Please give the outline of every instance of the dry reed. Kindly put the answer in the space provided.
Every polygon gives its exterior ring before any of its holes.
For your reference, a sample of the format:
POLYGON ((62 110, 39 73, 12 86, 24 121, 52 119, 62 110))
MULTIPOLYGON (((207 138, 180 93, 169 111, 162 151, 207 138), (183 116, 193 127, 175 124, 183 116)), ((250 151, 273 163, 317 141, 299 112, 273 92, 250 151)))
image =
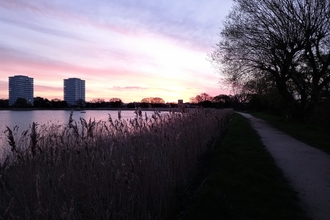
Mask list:
POLYGON ((199 158, 210 146, 211 141, 218 136, 225 127, 233 111, 229 109, 223 110, 196 110, 188 113, 162 114, 156 112, 150 117, 142 117, 142 113, 138 113, 136 118, 123 120, 118 112, 118 120, 112 120, 110 114, 108 121, 100 121, 80 119, 79 123, 73 120, 71 114, 68 125, 51 124, 38 126, 34 122, 29 130, 23 132, 20 137, 15 139, 15 134, 8 126, 6 132, 11 152, 0 165, 0 213, 4 213, 3 218, 40 219, 168 219, 175 203, 175 189, 185 183, 195 170, 199 158))

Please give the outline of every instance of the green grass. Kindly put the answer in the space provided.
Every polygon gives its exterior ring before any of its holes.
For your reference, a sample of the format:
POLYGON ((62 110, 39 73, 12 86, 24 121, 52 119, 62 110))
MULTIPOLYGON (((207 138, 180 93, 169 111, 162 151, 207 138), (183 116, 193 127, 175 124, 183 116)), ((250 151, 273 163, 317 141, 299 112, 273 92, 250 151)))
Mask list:
POLYGON ((330 128, 328 127, 321 126, 314 124, 309 124, 297 121, 291 120, 285 120, 285 117, 276 116, 262 112, 256 113, 250 113, 254 116, 262 119, 266 121, 272 125, 276 128, 292 136, 301 141, 306 143, 311 146, 319 149, 329 154, 330 154, 330 128))
POLYGON ((246 119, 240 115, 236 114, 223 140, 218 140, 215 144, 215 150, 211 152, 202 163, 207 163, 199 174, 198 181, 182 196, 180 201, 182 205, 178 219, 187 219, 191 220, 198 219, 249 219, 253 220, 262 219, 272 220, 285 219, 291 220, 300 219, 298 220, 308 219, 298 205, 298 201, 296 193, 291 189, 283 176, 281 170, 277 168, 274 161, 262 144, 259 137, 251 127, 246 119))

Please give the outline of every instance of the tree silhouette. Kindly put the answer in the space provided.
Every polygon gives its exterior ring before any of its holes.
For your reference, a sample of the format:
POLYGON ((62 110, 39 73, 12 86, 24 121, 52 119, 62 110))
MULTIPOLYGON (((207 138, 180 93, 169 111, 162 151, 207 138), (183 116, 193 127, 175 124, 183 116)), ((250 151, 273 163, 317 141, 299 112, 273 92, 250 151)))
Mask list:
POLYGON ((50 101, 48 99, 40 97, 36 97, 35 99, 34 97, 34 107, 41 108, 50 107, 50 101))
POLYGON ((224 27, 221 32, 221 39, 211 57, 214 63, 221 65, 221 72, 227 76, 230 83, 243 85, 252 80, 261 80, 265 82, 273 82, 287 109, 292 108, 292 103, 297 104, 303 117, 311 114, 316 104, 320 102, 321 92, 327 90, 324 88, 329 87, 330 79, 329 69, 330 61, 330 0, 236 0, 233 9, 224 23, 224 27))
POLYGON ((112 98, 108 101, 111 102, 121 102, 123 101, 119 98, 112 98))
POLYGON ((0 99, 0 107, 3 108, 9 107, 9 103, 8 99, 0 99))
POLYGON ((165 102, 162 98, 156 97, 150 97, 146 98, 143 98, 141 101, 141 103, 145 103, 156 104, 165 104, 165 102))
POLYGON ((191 103, 200 103, 206 101, 212 101, 213 97, 206 93, 201 93, 201 94, 194 97, 191 97, 190 100, 191 103))
POLYGON ((18 108, 24 107, 28 107, 32 105, 28 104, 27 100, 24 98, 17 98, 17 99, 13 105, 15 107, 20 107, 18 108))
POLYGON ((77 101, 75 102, 78 107, 82 107, 81 108, 86 106, 86 104, 85 100, 81 99, 77 99, 79 100, 75 100, 77 101))
POLYGON ((61 100, 57 98, 55 98, 50 101, 50 106, 54 108, 64 108, 68 107, 68 105, 66 101, 61 100))
POLYGON ((96 103, 100 104, 105 102, 105 100, 101 98, 96 98, 92 99, 91 103, 92 101, 92 103, 96 103))
POLYGON ((122 106, 123 104, 122 100, 119 98, 111 98, 109 101, 111 105, 111 107, 118 108, 122 106))

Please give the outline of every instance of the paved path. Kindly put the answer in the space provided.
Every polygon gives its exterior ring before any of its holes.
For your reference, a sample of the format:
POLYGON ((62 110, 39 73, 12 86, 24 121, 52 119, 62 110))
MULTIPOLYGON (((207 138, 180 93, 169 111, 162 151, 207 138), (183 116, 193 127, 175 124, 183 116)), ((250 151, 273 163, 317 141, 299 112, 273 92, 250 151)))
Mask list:
POLYGON ((296 190, 304 208, 309 216, 314 220, 330 220, 330 156, 327 154, 321 151, 295 139, 272 127, 264 121, 245 113, 238 113, 249 119, 252 126, 258 133, 261 137, 262 141, 275 160, 277 164, 293 187, 296 190))

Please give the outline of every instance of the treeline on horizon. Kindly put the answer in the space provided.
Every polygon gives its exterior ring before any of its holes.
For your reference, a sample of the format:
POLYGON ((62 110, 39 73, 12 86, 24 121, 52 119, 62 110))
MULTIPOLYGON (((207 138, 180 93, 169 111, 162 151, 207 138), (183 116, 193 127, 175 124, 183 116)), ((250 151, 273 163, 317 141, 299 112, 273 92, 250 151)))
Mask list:
MULTIPOLYGON (((143 108, 176 108, 180 105, 176 102, 165 102, 162 98, 156 97, 152 97, 144 98, 139 102, 133 102, 125 103, 119 98, 112 98, 107 101, 105 99, 97 98, 90 101, 77 100, 75 105, 70 105, 65 101, 57 98, 49 100, 49 99, 41 97, 35 97, 34 100, 33 105, 29 104, 25 98, 18 98, 13 106, 9 106, 8 99, 0 99, 0 108, 41 108, 39 109, 48 108, 134 108, 138 107, 143 108)), ((206 93, 200 93, 202 94, 190 98, 189 102, 182 103, 183 106, 179 107, 190 107, 219 108, 223 108, 236 107, 245 103, 240 103, 240 100, 235 96, 223 94, 213 97, 206 93)))
MULTIPOLYGON (((330 110, 330 91, 323 91, 322 96, 322 101, 315 106, 314 113, 307 121, 306 118, 301 119, 300 114, 293 114, 288 109, 280 95, 276 89, 264 90, 265 89, 257 90, 251 89, 251 85, 249 83, 249 89, 246 89, 247 86, 243 86, 241 90, 234 95, 220 94, 214 97, 206 93, 202 93, 190 98, 189 102, 183 102, 181 105, 176 102, 165 102, 162 98, 154 97, 143 98, 140 102, 133 102, 125 103, 119 98, 112 98, 107 101, 105 99, 97 98, 87 102, 81 100, 77 100, 76 105, 70 105, 65 101, 57 98, 50 100, 46 98, 38 97, 34 98, 33 106, 27 103, 26 99, 20 97, 13 106, 9 106, 8 99, 0 99, 0 109, 13 109, 21 108, 42 109, 85 108, 91 108, 95 109, 100 108, 116 108, 120 109, 129 108, 177 108, 181 107, 188 108, 195 108, 199 107, 208 108, 232 108, 239 111, 249 111, 266 112, 287 118, 287 120, 297 120, 306 123, 315 123, 329 126, 330 116, 328 113, 330 110)), ((299 105, 299 100, 292 101, 291 106, 299 105)))
MULTIPOLYGON (((306 123, 315 123, 329 126, 330 116, 328 113, 330 110, 330 91, 323 93, 323 99, 315 108, 315 112, 309 120, 301 119, 298 114, 292 114, 283 102, 283 100, 275 89, 272 89, 268 91, 262 90, 259 92, 255 90, 247 90, 243 88, 242 90, 234 95, 221 94, 213 97, 206 93, 202 93, 190 98, 189 102, 183 102, 181 105, 176 102, 165 102, 162 98, 154 97, 143 98, 140 102, 135 102, 125 103, 119 98, 112 98, 108 101, 98 98, 88 102, 82 100, 78 100, 76 105, 69 106, 67 102, 56 98, 51 100, 46 98, 38 97, 34 98, 34 105, 29 105, 24 98, 19 98, 13 106, 9 106, 8 99, 0 99, 0 109, 17 109, 21 108, 42 109, 55 109, 90 108, 94 109, 101 108, 116 108, 121 109, 126 108, 131 109, 140 107, 141 108, 177 108, 181 107, 188 108, 195 108, 199 107, 208 108, 232 108, 239 111, 248 111, 267 112, 276 115, 285 117, 288 120, 297 120, 306 123)), ((299 100, 293 101, 291 105, 294 106, 299 104, 299 100)))

